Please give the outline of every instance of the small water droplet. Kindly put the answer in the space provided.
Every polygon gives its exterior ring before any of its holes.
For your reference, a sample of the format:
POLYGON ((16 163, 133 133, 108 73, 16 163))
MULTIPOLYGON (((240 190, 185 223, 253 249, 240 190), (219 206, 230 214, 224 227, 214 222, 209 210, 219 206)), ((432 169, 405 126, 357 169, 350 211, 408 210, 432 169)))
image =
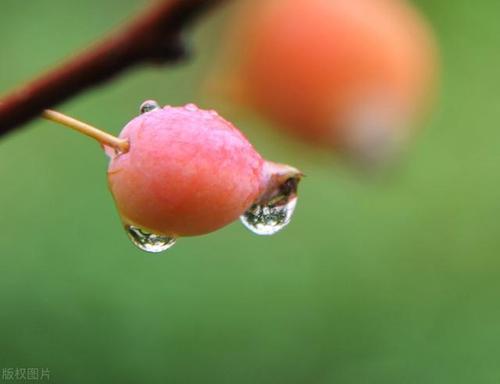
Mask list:
POLYGON ((189 103, 184 106, 185 109, 191 112, 194 112, 198 110, 198 108, 195 104, 191 103, 189 103))
POLYGON ((218 111, 213 110, 209 110, 209 114, 215 117, 219 116, 217 112, 218 111))
POLYGON ((157 101, 152 100, 148 100, 144 102, 143 102, 140 107, 140 113, 142 114, 153 111, 154 110, 159 109, 161 108, 157 101))
POLYGON ((157 253, 165 251, 173 246, 176 242, 176 238, 163 235, 160 235, 149 232, 137 227, 129 225, 125 225, 125 229, 129 238, 135 246, 144 251, 151 253, 157 253))
POLYGON ((292 217, 297 203, 297 193, 298 178, 290 178, 280 185, 276 193, 264 201, 260 201, 252 205, 240 218, 241 222, 251 231, 258 235, 273 235, 281 230, 290 223, 292 217))

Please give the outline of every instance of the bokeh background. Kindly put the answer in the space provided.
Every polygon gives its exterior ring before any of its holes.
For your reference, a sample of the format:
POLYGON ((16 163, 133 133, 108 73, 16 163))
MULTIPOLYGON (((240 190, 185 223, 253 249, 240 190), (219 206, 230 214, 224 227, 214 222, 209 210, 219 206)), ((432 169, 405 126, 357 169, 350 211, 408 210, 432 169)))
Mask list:
MULTIPOLYGON (((295 165, 306 171, 295 219, 285 231, 269 239, 255 236, 236 223, 209 236, 182 240, 169 252, 154 256, 135 250, 123 232, 106 184, 107 159, 94 142, 53 124, 39 120, 0 141, 0 368, 41 367, 50 369, 51 382, 59 383, 335 383, 454 383, 500 383, 500 39, 500 2, 493 0, 417 0, 416 5, 428 16, 438 36, 442 59, 442 88, 439 105, 396 175, 368 180, 325 154, 317 154, 272 131, 257 116, 241 115, 233 119, 265 157, 295 165)), ((72 1, 4 0, 0 1, 0 89, 2 93, 45 70, 119 24, 147 3, 143 0, 72 1)), ((154 98, 167 105, 194 101, 211 108, 210 101, 200 96, 199 89, 217 47, 223 11, 206 17, 191 33, 193 60, 171 68, 140 68, 106 86, 87 93, 60 107, 62 111, 116 133, 134 115, 143 99, 154 98)))

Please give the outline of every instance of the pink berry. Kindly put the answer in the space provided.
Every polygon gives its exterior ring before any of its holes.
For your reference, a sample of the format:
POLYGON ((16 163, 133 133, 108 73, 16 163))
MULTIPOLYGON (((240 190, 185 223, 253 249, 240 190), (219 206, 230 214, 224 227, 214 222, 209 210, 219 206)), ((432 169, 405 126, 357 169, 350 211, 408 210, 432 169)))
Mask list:
POLYGON ((141 108, 144 113, 128 123, 119 136, 130 141, 129 152, 114 156, 109 165, 108 173, 109 185, 124 224, 135 231, 131 237, 152 235, 167 241, 178 237, 200 235, 214 231, 230 223, 239 217, 271 189, 277 191, 290 178, 298 180, 301 173, 290 167, 282 166, 278 172, 267 164, 242 134, 230 123, 213 111, 202 110, 192 104, 181 107, 159 107, 150 101, 141 108), (275 176, 282 172, 277 186, 275 176))

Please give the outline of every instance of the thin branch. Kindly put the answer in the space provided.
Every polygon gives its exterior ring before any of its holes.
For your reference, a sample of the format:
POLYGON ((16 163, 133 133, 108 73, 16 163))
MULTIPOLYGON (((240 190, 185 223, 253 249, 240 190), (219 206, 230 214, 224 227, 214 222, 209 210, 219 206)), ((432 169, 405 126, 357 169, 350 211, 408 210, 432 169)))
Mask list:
POLYGON ((65 126, 85 135, 94 139, 103 145, 107 146, 114 149, 119 153, 123 153, 127 152, 129 148, 129 144, 128 140, 122 139, 119 138, 90 125, 56 111, 50 110, 44 110, 41 116, 46 119, 65 126))
POLYGON ((181 40, 181 34, 184 28, 203 12, 225 0, 163 0, 153 5, 119 32, 110 36, 91 48, 0 100, 0 136, 10 132, 21 125, 42 114, 45 109, 52 107, 86 90, 107 80, 129 68, 141 63, 167 63, 181 59, 185 53, 181 40))

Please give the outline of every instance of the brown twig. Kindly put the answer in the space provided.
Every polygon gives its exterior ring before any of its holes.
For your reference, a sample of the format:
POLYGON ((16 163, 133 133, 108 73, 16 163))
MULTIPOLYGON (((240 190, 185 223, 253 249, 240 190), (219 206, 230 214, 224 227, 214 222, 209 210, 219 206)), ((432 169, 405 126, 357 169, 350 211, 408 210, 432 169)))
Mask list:
POLYGON ((180 35, 182 31, 195 17, 223 0, 162 0, 153 6, 119 32, 110 36, 93 47, 0 100, 0 136, 9 132, 39 115, 46 109, 54 106, 93 86, 97 85, 133 66, 143 62, 156 63, 164 63, 179 60, 185 54, 180 35))

